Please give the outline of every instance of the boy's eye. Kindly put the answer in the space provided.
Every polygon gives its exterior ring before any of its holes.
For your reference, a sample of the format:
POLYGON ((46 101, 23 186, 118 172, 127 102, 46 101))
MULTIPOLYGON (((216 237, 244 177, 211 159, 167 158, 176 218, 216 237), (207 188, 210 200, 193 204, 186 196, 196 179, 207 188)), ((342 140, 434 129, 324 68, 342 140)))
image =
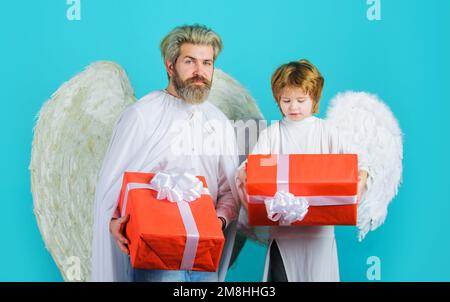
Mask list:
POLYGON ((281 101, 284 103, 288 103, 291 101, 287 99, 285 99, 281 101))

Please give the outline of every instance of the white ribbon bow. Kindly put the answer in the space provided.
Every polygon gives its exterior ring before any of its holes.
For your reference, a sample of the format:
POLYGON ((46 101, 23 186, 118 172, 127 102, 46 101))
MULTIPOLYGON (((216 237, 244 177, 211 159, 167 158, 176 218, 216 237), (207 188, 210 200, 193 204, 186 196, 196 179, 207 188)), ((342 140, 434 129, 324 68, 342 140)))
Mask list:
POLYGON ((157 199, 166 199, 172 202, 180 203, 184 201, 189 202, 193 201, 199 198, 203 191, 203 183, 196 176, 181 169, 176 168, 166 171, 157 173, 152 179, 150 183, 150 188, 158 192, 157 199))
POLYGON ((291 224, 296 221, 302 221, 307 213, 309 205, 308 201, 303 197, 296 197, 291 193, 283 191, 278 191, 273 198, 265 199, 265 204, 268 216, 269 219, 273 221, 279 221, 279 225, 287 226, 291 224))

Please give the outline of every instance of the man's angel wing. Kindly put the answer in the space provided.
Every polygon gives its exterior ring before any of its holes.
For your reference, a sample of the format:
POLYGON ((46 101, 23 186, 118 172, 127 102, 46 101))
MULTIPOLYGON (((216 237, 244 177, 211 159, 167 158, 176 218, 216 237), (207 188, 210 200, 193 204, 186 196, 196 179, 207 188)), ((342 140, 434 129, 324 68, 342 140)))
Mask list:
POLYGON ((93 220, 95 187, 103 158, 107 149, 114 125, 125 107, 135 102, 134 92, 124 71, 119 65, 109 62, 96 62, 61 86, 42 107, 38 115, 34 131, 30 168, 32 194, 34 202, 34 210, 40 231, 47 247, 66 281, 71 280, 86 281, 90 275, 90 262, 93 220), (68 268, 80 264, 79 273, 68 268))
MULTIPOLYGON (((87 281, 90 275, 90 262, 93 227, 94 197, 98 174, 116 122, 126 107, 136 102, 133 89, 124 70, 117 64, 110 62, 96 62, 61 86, 42 107, 38 115, 34 131, 30 169, 32 194, 36 219, 45 244, 66 281, 87 281), (79 270, 74 269, 74 265, 79 265, 79 270)), ((252 97, 238 82, 221 70, 216 68, 210 97, 211 101, 231 120, 260 120, 262 116, 252 97)), ((238 235, 235 247, 235 256, 245 242, 245 237, 238 235)), ((247 144, 247 149, 253 147, 247 144)))

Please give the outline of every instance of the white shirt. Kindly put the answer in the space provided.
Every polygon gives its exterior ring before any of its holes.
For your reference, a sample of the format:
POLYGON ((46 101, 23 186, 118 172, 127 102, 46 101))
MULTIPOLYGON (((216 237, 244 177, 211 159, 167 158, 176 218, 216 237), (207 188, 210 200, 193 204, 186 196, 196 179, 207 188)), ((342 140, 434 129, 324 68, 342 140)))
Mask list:
MULTIPOLYGON (((289 281, 339 281, 339 272, 336 243, 334 236, 334 226, 275 226, 270 228, 270 240, 276 240, 282 257, 287 276, 289 281)), ((251 153, 256 154, 326 154, 357 153, 344 141, 335 128, 326 121, 312 116, 300 121, 291 121, 286 118, 271 125, 261 132, 257 143, 251 153)), ((362 154, 358 154, 358 166, 360 170, 366 169, 366 157, 362 154)), ((267 280, 270 253, 268 249, 263 280, 267 280)))
POLYGON ((109 148, 103 161, 96 188, 92 266, 92 280, 117 281, 127 280, 128 269, 125 255, 121 254, 111 239, 108 228, 113 213, 116 209, 124 172, 153 172, 175 168, 184 168, 195 174, 204 176, 216 207, 217 215, 225 218, 228 224, 237 219, 240 205, 234 178, 238 163, 237 148, 234 130, 225 115, 216 107, 207 101, 197 105, 192 105, 163 91, 156 91, 145 96, 141 100, 127 108, 123 113, 114 130, 109 148))

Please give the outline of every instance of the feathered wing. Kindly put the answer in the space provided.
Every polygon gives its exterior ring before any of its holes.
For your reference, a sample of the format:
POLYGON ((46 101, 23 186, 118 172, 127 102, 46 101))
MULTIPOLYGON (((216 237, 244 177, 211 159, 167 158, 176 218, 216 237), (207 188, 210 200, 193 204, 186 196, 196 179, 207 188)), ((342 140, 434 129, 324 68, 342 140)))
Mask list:
MULTIPOLYGON (((248 91, 237 81, 229 75, 218 69, 216 69, 214 74, 213 83, 209 98, 210 102, 217 106, 231 121, 235 121, 235 128, 237 136, 238 147, 240 155, 240 162, 244 161, 256 142, 259 129, 259 121, 264 119, 262 114, 255 101, 248 91), (250 135, 251 131, 254 135, 250 135), (244 134, 247 130, 247 135, 244 134)), ((242 208, 237 226, 237 233, 230 262, 230 266, 234 263, 246 241, 246 238, 250 238, 255 241, 259 241, 255 229, 248 226, 246 212, 242 208)))
POLYGON ((41 234, 64 279, 86 281, 90 275, 90 263, 94 206, 95 187, 101 164, 109 143, 114 125, 124 109, 135 101, 134 92, 124 71, 119 65, 109 62, 96 62, 61 86, 43 106, 39 112, 37 122, 35 126, 30 167, 31 179, 31 187, 34 203, 34 210, 41 234), (80 273, 78 277, 75 270, 69 270, 69 266, 80 264, 80 273))
POLYGON ((231 120, 259 120, 263 119, 262 114, 255 101, 249 93, 240 83, 220 69, 216 69, 214 73, 213 83, 209 98, 210 102, 214 104, 231 120))
MULTIPOLYGON (((110 62, 97 62, 61 86, 43 106, 38 115, 38 119, 35 126, 30 167, 31 187, 34 203, 34 209, 39 228, 47 248, 53 257, 65 280, 87 281, 90 275, 90 262, 93 227, 93 220, 95 188, 102 161, 110 141, 114 125, 125 108, 136 101, 132 87, 123 69, 117 64, 110 62), (80 267, 80 275, 69 268, 79 263, 80 267)), ((263 118, 254 100, 238 82, 221 70, 216 69, 210 96, 211 102, 221 109, 230 120, 259 120, 263 118)), ((238 235, 234 252, 235 258, 246 240, 244 236, 238 235)), ((246 141, 247 149, 253 147, 246 141)))
POLYGON ((366 155, 369 168, 369 177, 367 185, 367 191, 363 194, 358 209, 358 219, 357 224, 359 231, 358 237, 361 242, 368 232, 376 229, 383 224, 386 218, 389 204, 396 195, 402 178, 402 162, 403 156, 402 133, 398 123, 389 107, 374 95, 363 92, 345 92, 337 95, 332 101, 327 113, 327 120, 331 122, 338 128, 339 132, 344 138, 358 153, 366 155))

